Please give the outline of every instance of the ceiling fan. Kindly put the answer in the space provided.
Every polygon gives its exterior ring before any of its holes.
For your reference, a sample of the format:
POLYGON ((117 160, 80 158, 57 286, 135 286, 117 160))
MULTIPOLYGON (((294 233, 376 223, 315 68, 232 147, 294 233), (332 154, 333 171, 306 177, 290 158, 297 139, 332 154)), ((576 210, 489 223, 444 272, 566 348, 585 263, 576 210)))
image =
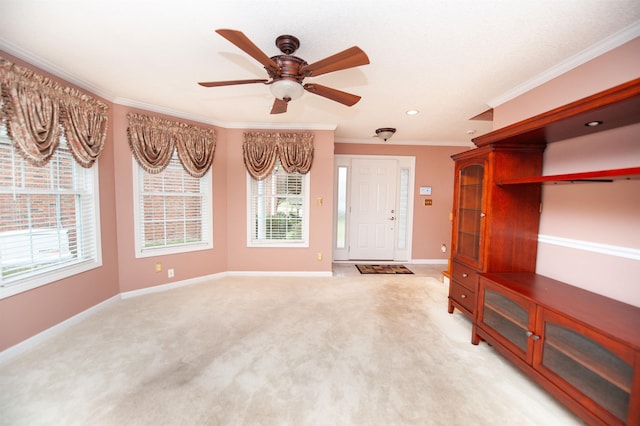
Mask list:
POLYGON ((313 77, 332 72, 369 64, 369 60, 364 51, 355 46, 316 62, 309 64, 304 60, 292 55, 300 46, 299 40, 293 35, 282 35, 277 38, 275 44, 283 54, 269 57, 246 36, 240 31, 228 29, 219 29, 215 31, 262 64, 266 70, 270 79, 254 79, 211 82, 199 82, 198 84, 205 87, 214 87, 243 84, 260 83, 270 85, 271 91, 275 98, 270 114, 279 114, 287 111, 288 102, 301 96, 305 90, 309 92, 349 106, 356 104, 362 97, 318 84, 312 83, 302 84, 303 80, 307 77, 313 77))

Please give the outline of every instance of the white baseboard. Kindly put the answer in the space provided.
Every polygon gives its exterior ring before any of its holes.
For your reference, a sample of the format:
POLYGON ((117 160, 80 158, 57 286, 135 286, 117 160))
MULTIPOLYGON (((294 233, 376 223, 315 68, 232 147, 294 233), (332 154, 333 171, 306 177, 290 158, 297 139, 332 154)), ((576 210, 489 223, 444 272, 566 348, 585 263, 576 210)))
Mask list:
POLYGON ((172 289, 220 278, 226 276, 226 273, 220 273, 156 286, 131 291, 118 294, 83 311, 23 341, 0 352, 0 364, 1 364, 31 349, 61 332, 93 315, 104 308, 120 300, 143 295, 165 291, 172 289))
POLYGON ((120 300, 120 293, 83 311, 45 330, 23 341, 0 352, 0 364, 1 364, 31 349, 60 333, 73 325, 77 324, 108 306, 113 304, 120 300))
POLYGON ((120 293, 121 299, 126 299, 143 295, 161 292, 190 285, 196 284, 208 281, 222 278, 229 275, 227 272, 223 272, 189 279, 145 288, 120 293))
POLYGON ((296 277, 332 277, 332 271, 316 271, 314 272, 298 271, 230 271, 228 272, 218 273, 170 283, 124 292, 114 296, 87 309, 23 341, 0 352, 0 364, 9 360, 33 348, 48 339, 89 317, 109 305, 116 302, 121 299, 126 299, 134 297, 166 291, 177 288, 223 278, 227 276, 246 276, 250 277, 271 276, 296 277))
POLYGON ((444 265, 448 265, 448 259, 413 259, 406 261, 381 261, 383 260, 374 261, 366 260, 368 261, 345 260, 334 260, 333 263, 340 264, 398 264, 413 264, 434 265, 438 265, 442 264, 444 265))
POLYGON ((332 271, 228 271, 226 274, 229 276, 233 276, 240 277, 238 276, 253 277, 332 277, 332 271))
POLYGON ((438 265, 442 264, 443 265, 447 265, 448 263, 448 259, 413 259, 408 263, 413 264, 421 264, 438 265))

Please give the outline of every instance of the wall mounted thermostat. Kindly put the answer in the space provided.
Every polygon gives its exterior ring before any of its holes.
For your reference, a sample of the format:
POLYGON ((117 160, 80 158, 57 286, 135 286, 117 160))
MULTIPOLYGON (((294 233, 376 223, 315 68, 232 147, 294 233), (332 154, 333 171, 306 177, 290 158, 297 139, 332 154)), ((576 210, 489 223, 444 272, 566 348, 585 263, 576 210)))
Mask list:
POLYGON ((429 186, 425 186, 427 187, 420 187, 419 190, 419 194, 422 196, 432 195, 432 188, 429 186))

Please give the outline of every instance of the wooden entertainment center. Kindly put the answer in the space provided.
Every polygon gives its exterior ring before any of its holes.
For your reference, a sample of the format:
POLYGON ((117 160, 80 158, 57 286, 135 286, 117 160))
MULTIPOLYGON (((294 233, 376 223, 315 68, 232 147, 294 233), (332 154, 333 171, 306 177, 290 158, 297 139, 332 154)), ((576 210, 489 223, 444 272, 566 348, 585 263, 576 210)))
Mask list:
POLYGON ((477 148, 452 156, 455 161, 455 176, 452 247, 448 309, 450 314, 457 308, 472 320, 472 343, 477 345, 482 338, 588 423, 602 425, 640 425, 640 308, 611 299, 535 273, 542 185, 578 182, 605 182, 622 179, 640 179, 640 167, 548 176, 542 176, 543 152, 548 144, 640 122, 640 78, 473 139, 477 148))

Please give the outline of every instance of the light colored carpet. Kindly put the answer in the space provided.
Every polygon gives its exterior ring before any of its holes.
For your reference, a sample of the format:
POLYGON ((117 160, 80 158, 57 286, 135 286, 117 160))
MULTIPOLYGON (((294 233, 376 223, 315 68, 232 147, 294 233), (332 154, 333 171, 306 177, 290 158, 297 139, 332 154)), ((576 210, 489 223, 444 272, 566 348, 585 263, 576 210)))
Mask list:
POLYGON ((470 323, 460 314, 447 314, 447 287, 437 279, 408 275, 368 275, 360 277, 306 278, 267 278, 229 277, 205 283, 119 301, 19 357, 0 365, 0 425, 445 425, 580 425, 574 416, 485 344, 470 345, 470 323))

